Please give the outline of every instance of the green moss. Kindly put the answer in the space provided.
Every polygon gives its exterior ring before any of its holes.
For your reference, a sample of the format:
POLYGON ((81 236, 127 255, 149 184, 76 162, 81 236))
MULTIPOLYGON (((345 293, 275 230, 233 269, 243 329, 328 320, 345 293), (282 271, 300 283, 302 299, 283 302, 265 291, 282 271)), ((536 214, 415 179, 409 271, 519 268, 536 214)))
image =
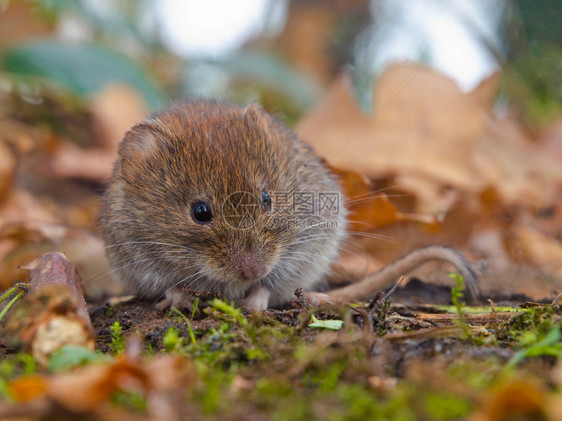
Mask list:
POLYGON ((233 368, 228 371, 214 369, 199 361, 197 364, 198 373, 200 377, 200 387, 195 390, 193 397, 193 401, 199 405, 203 413, 208 414, 212 414, 223 408, 227 407, 234 403, 228 401, 228 395, 227 391, 231 384, 236 370, 233 368))
POLYGON ((347 361, 343 360, 339 360, 331 363, 322 370, 315 370, 305 374, 302 380, 303 384, 316 386, 319 390, 327 392, 335 390, 339 383, 341 376, 347 365, 347 361))
POLYGON ((488 388, 494 383, 501 371, 502 363, 498 358, 491 357, 483 361, 474 361, 469 359, 460 361, 457 363, 452 365, 448 370, 448 374, 454 382, 461 382, 474 389, 481 390, 488 388))
POLYGON ((126 407, 132 410, 137 413, 141 414, 145 414, 147 410, 147 403, 144 395, 140 393, 120 390, 112 394, 111 398, 111 402, 116 405, 126 407))
POLYGON ((173 352, 182 353, 185 347, 186 343, 186 339, 180 336, 180 331, 173 326, 170 326, 166 332, 163 337, 163 344, 165 352, 173 352))
POLYGON ((507 333, 509 339, 518 343, 519 346, 523 347, 532 345, 543 339, 551 329, 553 323, 561 323, 560 318, 560 305, 543 305, 526 309, 519 314, 515 316, 508 322, 502 326, 504 335, 507 333))
POLYGON ((120 354, 124 352, 125 348, 125 340, 122 329, 121 324, 117 321, 110 327, 111 333, 111 340, 110 347, 113 353, 120 354))
POLYGON ((460 419, 466 417, 470 412, 473 406, 468 402, 461 398, 448 393, 437 393, 431 392, 424 395, 424 408, 429 418, 436 421, 440 421, 460 419))
POLYGON ((25 353, 19 353, 7 358, 0 360, 0 398, 8 401, 11 400, 8 390, 8 382, 16 377, 33 374, 37 372, 37 366, 32 355, 25 353))
MULTIPOLYGON (((266 313, 245 314, 231 305, 223 302, 215 302, 213 306, 204 310, 217 324, 205 331, 191 331, 197 340, 188 341, 189 330, 185 328, 185 317, 175 320, 181 328, 171 327, 164 337, 164 348, 170 352, 178 352, 194 360, 198 371, 198 380, 191 397, 196 408, 208 419, 221 419, 228 415, 251 412, 275 420, 360 420, 371 419, 394 420, 411 420, 420 419, 445 420, 462 419, 469 416, 475 404, 463 396, 447 390, 439 390, 402 379, 395 388, 380 395, 371 389, 369 379, 373 375, 372 346, 376 333, 357 329, 348 314, 341 315, 350 328, 334 332, 321 332, 319 338, 317 330, 308 328, 311 311, 300 312, 298 326, 289 326, 279 322, 266 313), (239 391, 233 381, 236 377, 246 379, 252 386, 239 391)), ((552 307, 521 310, 508 322, 498 323, 498 333, 485 338, 487 345, 498 346, 499 331, 503 332, 502 346, 514 346, 541 341, 558 318, 559 309, 552 307)), ((446 383, 448 375, 452 381, 471 389, 485 391, 514 374, 502 372, 505 360, 494 357, 483 360, 468 357, 451 366, 441 380, 446 383)), ((455 308, 463 315, 465 308, 460 284, 455 293, 455 308)), ((468 350, 476 345, 473 340, 463 342, 468 350)))

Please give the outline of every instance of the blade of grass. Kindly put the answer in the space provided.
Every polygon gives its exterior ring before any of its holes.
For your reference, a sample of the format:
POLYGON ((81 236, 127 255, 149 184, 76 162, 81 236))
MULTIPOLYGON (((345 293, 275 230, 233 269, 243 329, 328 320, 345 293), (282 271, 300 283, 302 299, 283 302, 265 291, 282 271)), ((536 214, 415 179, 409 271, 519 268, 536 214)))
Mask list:
POLYGON ((191 343, 196 344, 196 339, 190 322, 188 318, 180 311, 176 309, 172 309, 181 316, 186 323, 188 327, 191 343))
POLYGON ((6 291, 0 296, 0 304, 12 295, 15 291, 19 290, 23 292, 30 288, 30 284, 24 283, 16 283, 10 288, 6 291))
POLYGON ((20 291, 15 297, 14 296, 10 302, 8 302, 8 303, 0 313, 0 321, 2 320, 4 316, 11 307, 24 293, 24 291, 20 291))
POLYGON ((198 307, 199 299, 197 296, 194 301, 193 310, 192 309, 191 320, 195 319, 194 318, 195 312, 196 312, 198 307))

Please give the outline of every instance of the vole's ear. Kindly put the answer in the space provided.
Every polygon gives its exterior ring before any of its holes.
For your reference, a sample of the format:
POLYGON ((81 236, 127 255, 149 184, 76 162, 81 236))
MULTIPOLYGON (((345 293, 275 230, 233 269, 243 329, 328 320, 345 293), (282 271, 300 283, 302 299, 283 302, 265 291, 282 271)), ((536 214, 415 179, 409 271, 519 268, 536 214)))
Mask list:
POLYGON ((140 159, 151 155, 156 149, 159 135, 155 129, 154 125, 149 121, 145 121, 132 127, 125 135, 123 140, 119 146, 119 154, 121 158, 125 157, 135 159, 135 158, 140 159))
POLYGON ((252 128, 256 127, 261 129, 265 132, 267 130, 268 122, 269 117, 262 107, 255 103, 251 103, 245 107, 243 113, 244 121, 248 128, 252 128))
POLYGON ((157 130, 155 126, 148 120, 136 125, 127 132, 119 146, 119 161, 122 174, 126 177, 135 178, 138 174, 139 169, 143 167, 147 160, 157 151, 158 145, 162 140, 162 136, 157 130))

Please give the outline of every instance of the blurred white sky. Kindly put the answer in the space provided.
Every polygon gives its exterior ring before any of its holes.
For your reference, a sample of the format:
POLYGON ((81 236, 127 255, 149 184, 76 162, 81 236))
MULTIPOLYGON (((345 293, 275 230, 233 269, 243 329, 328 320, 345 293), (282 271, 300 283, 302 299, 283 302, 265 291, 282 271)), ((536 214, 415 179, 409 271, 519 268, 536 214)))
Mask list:
MULTIPOLYGON (((377 73, 391 62, 402 60, 421 61, 455 79, 462 89, 468 91, 474 89, 480 81, 498 68, 495 57, 482 45, 481 36, 501 51, 497 28, 507 0, 372 0, 373 25, 361 34, 361 48, 357 53, 363 65, 377 73)), ((246 42, 266 31, 274 34, 282 29, 287 16, 288 0, 151 0, 152 9, 147 7, 147 18, 157 26, 165 45, 172 51, 185 58, 199 57, 216 58, 234 52, 246 42)), ((100 13, 112 16, 111 0, 88 0, 89 4, 100 13)))
POLYGON ((280 0, 157 0, 154 4, 156 15, 164 41, 171 50, 181 56, 210 56, 217 57, 234 51, 247 41, 261 34, 266 29, 271 30, 272 26, 281 29, 286 15, 286 1, 280 0), (268 15, 274 5, 273 16, 268 15), (268 20, 273 18, 276 22, 268 20))
POLYGON ((409 60, 423 62, 455 79, 461 88, 466 91, 474 89, 482 79, 490 75, 499 67, 494 56, 482 43, 483 38, 501 52, 498 26, 505 7, 505 0, 498 0, 378 0, 372 2, 372 10, 375 17, 374 25, 364 36, 368 37, 372 69, 378 73, 391 61, 409 60))

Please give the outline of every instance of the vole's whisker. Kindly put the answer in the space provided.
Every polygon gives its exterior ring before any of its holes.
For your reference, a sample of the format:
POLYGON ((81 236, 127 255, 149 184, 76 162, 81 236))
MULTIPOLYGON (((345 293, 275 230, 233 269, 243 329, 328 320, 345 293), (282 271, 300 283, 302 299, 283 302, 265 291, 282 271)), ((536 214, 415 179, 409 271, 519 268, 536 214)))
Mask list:
POLYGON ((379 198, 385 198, 402 197, 408 197, 411 195, 401 194, 395 194, 391 195, 383 194, 373 194, 372 196, 368 196, 352 200, 346 201, 344 206, 348 207, 360 204, 369 202, 379 198))
POLYGON ((371 191, 351 197, 347 200, 353 200, 368 196, 370 195, 383 193, 383 192, 398 188, 400 186, 398 185, 394 185, 386 187, 371 191))
POLYGON ((383 235, 367 232, 356 231, 352 231, 347 233, 348 236, 354 236, 371 238, 388 242, 393 242, 394 240, 390 237, 383 235))
POLYGON ((114 243, 105 246, 99 249, 100 251, 110 249, 121 246, 134 245, 140 245, 138 244, 147 245, 159 245, 168 247, 177 248, 193 251, 199 251, 198 249, 181 244, 169 243, 165 242, 149 241, 125 241, 127 242, 114 243))
MULTIPOLYGON (((109 271, 107 270, 101 270, 96 272, 91 275, 92 277, 88 279, 88 282, 92 282, 100 278, 108 275, 123 267, 129 266, 129 264, 134 264, 135 262, 144 261, 156 260, 159 258, 163 258, 160 251, 154 251, 156 250, 142 253, 150 255, 146 259, 139 260, 134 257, 129 257, 125 258, 113 263, 114 269, 109 271), (155 254, 155 256, 150 257, 151 254, 155 254), (125 265, 122 264, 128 262, 130 262, 125 265)), ((170 251, 171 254, 177 253, 181 254, 185 254, 185 251, 170 251)))

